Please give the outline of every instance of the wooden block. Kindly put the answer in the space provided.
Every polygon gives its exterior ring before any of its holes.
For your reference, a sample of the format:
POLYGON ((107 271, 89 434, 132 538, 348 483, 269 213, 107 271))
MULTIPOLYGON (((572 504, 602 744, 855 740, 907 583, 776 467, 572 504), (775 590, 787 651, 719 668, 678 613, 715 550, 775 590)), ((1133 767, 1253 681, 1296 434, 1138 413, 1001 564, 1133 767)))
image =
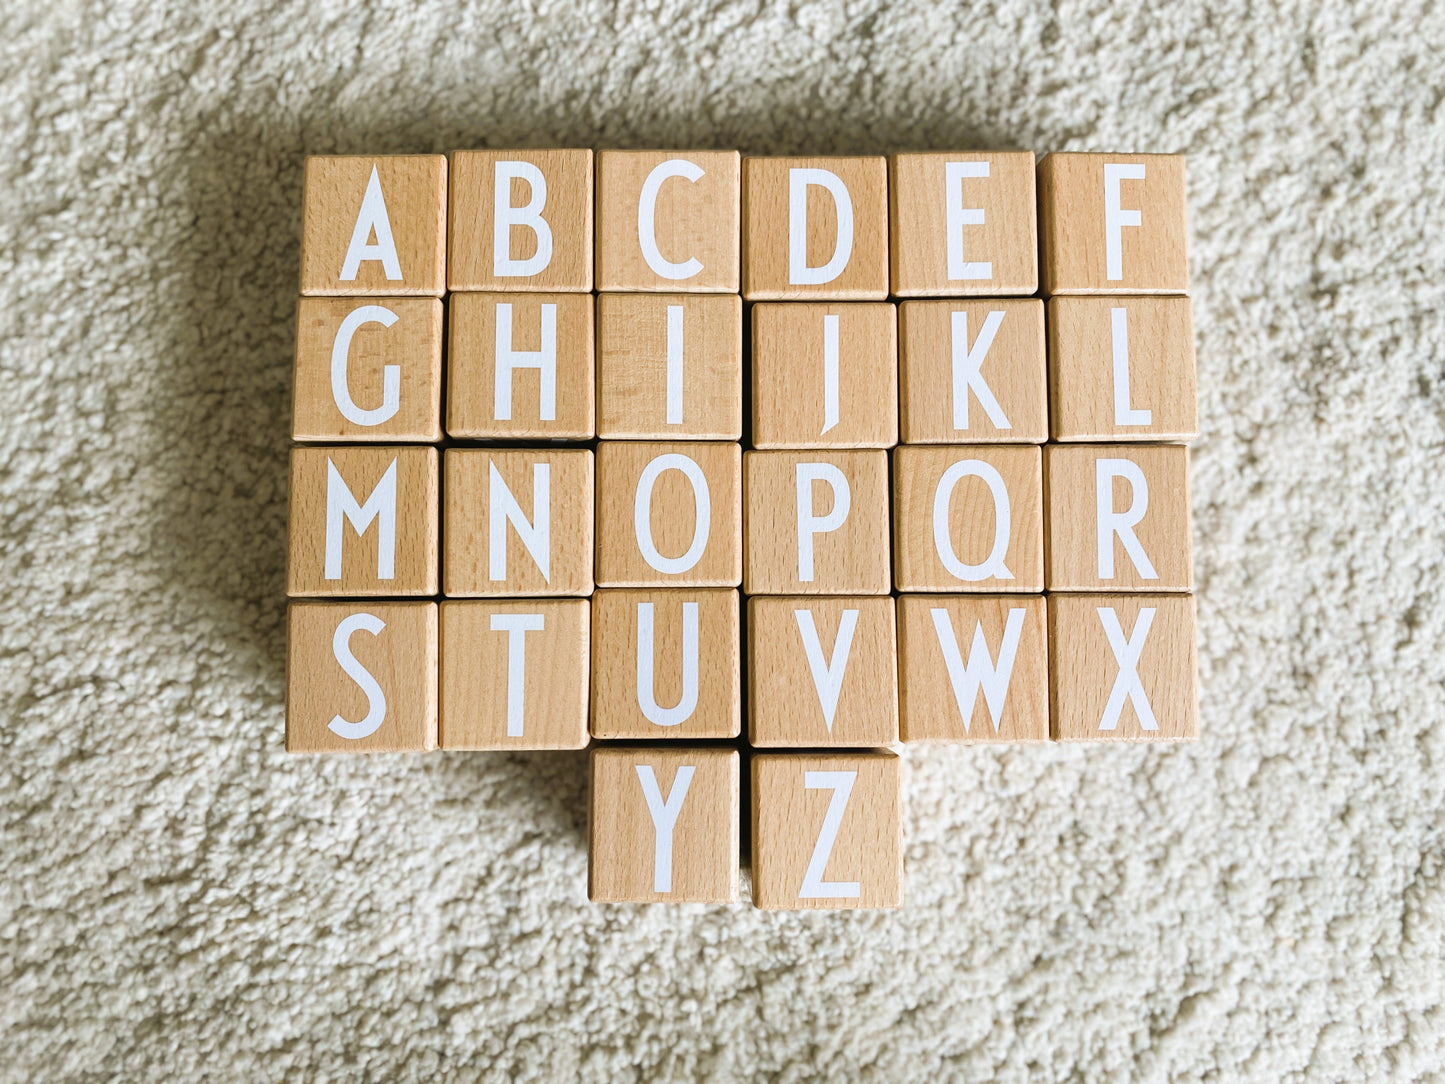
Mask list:
POLYGON ((441 296, 446 290, 447 160, 438 154, 407 156, 314 156, 307 159, 304 182, 304 204, 300 292, 305 295, 441 296))
POLYGON ((457 151, 452 156, 448 278, 451 291, 478 290, 560 292, 589 292, 592 288, 593 254, 593 154, 589 149, 457 151))
POLYGON ((1050 596, 1052 737, 1059 741, 1174 741, 1196 739, 1198 707, 1195 603, 1191 595, 1057 595, 1050 596))
POLYGON ((898 378, 896 308, 890 303, 876 303, 820 303, 758 304, 752 308, 752 439, 756 448, 843 447, 890 447, 898 442, 898 378))
POLYGON ((1040 595, 906 595, 899 597, 899 631, 900 731, 904 742, 1037 742, 1049 739, 1049 652, 1046 599, 1040 595))
POLYGON ((1042 471, 1040 449, 1036 446, 904 446, 894 451, 894 584, 900 591, 1039 592, 1044 587, 1042 471))
POLYGON ((1198 435, 1195 358, 1191 306, 1188 297, 1056 297, 1049 301, 1050 414, 1053 439, 1060 441, 1117 440, 1190 440, 1198 435))
POLYGON ((1044 305, 1034 298, 979 301, 910 301, 900 305, 900 427, 903 443, 1043 443, 1048 437, 1048 418, 1044 305))
POLYGON ((598 290, 737 293, 739 287, 740 247, 740 154, 735 151, 641 151, 605 150, 597 154, 597 202, 596 281, 598 290))
POLYGON ((380 752, 432 750, 437 744, 438 617, 433 602, 300 602, 289 605, 286 747, 289 752, 380 752))
POLYGON ((749 300, 882 300, 888 296, 888 244, 887 163, 883 157, 819 157, 811 158, 746 158, 742 166, 743 294, 749 300))
POLYGON ((691 902, 732 903, 738 900, 740 793, 739 754, 731 748, 596 748, 591 755, 589 897, 594 902, 691 902))
POLYGON ((439 479, 437 449, 430 447, 296 447, 291 452, 288 594, 294 596, 360 597, 434 595, 437 591, 439 479))
POLYGON ((899 907, 902 903, 902 816, 900 760, 893 753, 879 751, 862 753, 800 754, 757 754, 752 759, 751 775, 753 900, 758 907, 769 909, 850 909, 899 907))
POLYGON ((604 439, 739 440, 742 430, 742 300, 737 294, 602 294, 597 297, 597 331, 598 435, 604 439))
POLYGON ((888 594, 891 585, 889 553, 887 453, 882 451, 830 451, 748 451, 743 458, 745 507, 744 590, 749 594, 888 594))
POLYGON ((1033 295, 1038 287, 1035 175, 1035 155, 1031 152, 912 153, 893 156, 890 163, 891 280, 893 294, 902 297, 1033 295))
POLYGON ((598 495, 596 573, 599 586, 738 586, 742 573, 741 449, 736 443, 692 442, 656 443, 602 441, 597 446, 598 495))
POLYGON ((586 294, 536 294, 460 293, 449 297, 448 382, 447 431, 456 438, 589 440, 594 434, 594 345, 592 300, 586 294))
POLYGON ((1192 546, 1187 448, 1181 445, 1050 445, 1045 448, 1044 474, 1047 526, 1045 545, 1046 582, 1049 591, 1187 591, 1193 589, 1192 546))
POLYGON ((594 487, 593 452, 586 450, 496 449, 453 449, 445 451, 443 582, 445 594, 452 597, 590 595, 593 589, 593 533, 594 487))
POLYGON ((758 747, 856 748, 887 745, 898 741, 897 649, 894 604, 892 597, 757 597, 748 600, 748 628, 749 742, 758 747))
POLYGON ((598 590, 592 601, 592 736, 603 739, 654 739, 675 740, 736 738, 741 732, 739 597, 734 589, 663 589, 659 590, 598 590))
POLYGON ((1185 294, 1189 288, 1186 252, 1185 161, 1181 155, 1141 154, 1056 153, 1045 156, 1038 165, 1042 279, 1045 294, 1185 294))

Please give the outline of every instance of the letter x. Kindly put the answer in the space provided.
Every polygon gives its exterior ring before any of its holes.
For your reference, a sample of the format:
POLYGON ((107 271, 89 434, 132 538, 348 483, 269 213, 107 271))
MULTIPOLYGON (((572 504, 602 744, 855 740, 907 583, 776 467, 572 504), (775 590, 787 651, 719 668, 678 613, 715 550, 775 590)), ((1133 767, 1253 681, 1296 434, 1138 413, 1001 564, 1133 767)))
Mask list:
POLYGON ((1157 722, 1137 671, 1137 666, 1155 615, 1155 608, 1142 606, 1127 641, 1115 610, 1111 607, 1097 607, 1097 612, 1119 668, 1099 725, 1099 730, 1111 731, 1116 728, 1126 697, 1132 702, 1143 730, 1154 731, 1158 729, 1157 722))

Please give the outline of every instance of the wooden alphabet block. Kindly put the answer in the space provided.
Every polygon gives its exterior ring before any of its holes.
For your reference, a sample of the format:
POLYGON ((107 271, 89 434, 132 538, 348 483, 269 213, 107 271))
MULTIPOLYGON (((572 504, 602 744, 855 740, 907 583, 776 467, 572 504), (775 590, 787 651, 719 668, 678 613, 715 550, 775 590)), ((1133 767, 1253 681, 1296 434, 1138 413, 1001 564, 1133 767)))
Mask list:
POLYGON ((734 589, 663 589, 659 590, 598 590, 592 601, 592 736, 602 739, 652 739, 673 740, 737 738, 741 731, 739 596, 734 589))
POLYGON ((1076 595, 1050 595, 1052 737, 1059 741, 1174 741, 1196 739, 1198 707, 1195 603, 1191 595, 1076 595))
POLYGON ((499 150, 456 152, 451 157, 448 279, 451 291, 487 291, 589 292, 592 288, 593 256, 593 155, 590 149, 557 149, 549 150, 499 150))
POLYGON ((291 596, 363 597, 432 595, 437 593, 439 475, 437 450, 431 447, 295 447, 291 456, 288 592, 291 596))
POLYGON ((586 450, 494 449, 452 449, 445 451, 443 583, 445 594, 452 597, 590 595, 593 589, 593 529, 594 487, 593 452, 586 450))
POLYGON ((598 748, 592 752, 589 821, 589 899, 595 902, 689 902, 734 903, 738 898, 740 775, 738 751, 721 748, 652 747, 598 748))
POLYGON ((737 293, 740 267, 740 154, 735 151, 643 151, 603 150, 597 154, 597 290, 737 293))
POLYGON ((1032 295, 1038 288, 1034 152, 962 152, 958 153, 914 153, 894 155, 890 164, 890 208, 892 293, 901 297, 1032 295))
POLYGON ((749 742, 756 747, 853 748, 888 745, 898 741, 897 651, 894 605, 892 597, 759 597, 748 600, 749 688, 749 742))
POLYGON ((289 606, 286 745, 288 752, 380 752, 432 750, 437 744, 438 607, 433 602, 297 602, 289 606))
POLYGON ((446 290, 447 160, 438 154, 407 156, 314 156, 306 159, 300 292, 304 295, 440 296, 446 290))
POLYGON ((890 302, 757 304, 752 309, 752 439, 756 448, 845 447, 890 447, 898 442, 898 379, 896 309, 890 302))
POLYGON ((822 157, 818 158, 748 158, 743 161, 742 186, 743 250, 743 294, 749 300, 883 300, 889 293, 887 163, 883 157, 822 157))
POLYGON ((879 751, 862 753, 798 754, 756 754, 751 762, 753 902, 764 909, 850 909, 899 907, 902 903, 902 813, 900 760, 893 753, 879 751))
POLYGON ((1038 179, 1043 287, 1045 294, 1182 294, 1188 291, 1185 207, 1185 169, 1183 156, 1155 154, 1057 153, 1046 155, 1038 164, 1038 179))

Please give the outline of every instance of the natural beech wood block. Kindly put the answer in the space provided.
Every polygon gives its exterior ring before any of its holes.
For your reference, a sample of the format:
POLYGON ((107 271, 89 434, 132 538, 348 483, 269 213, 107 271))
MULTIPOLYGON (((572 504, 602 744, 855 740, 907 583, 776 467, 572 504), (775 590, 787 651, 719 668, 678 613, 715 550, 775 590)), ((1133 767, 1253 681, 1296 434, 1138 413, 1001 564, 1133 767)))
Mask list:
POLYGON ((1179 155, 1139 154, 1058 153, 1045 156, 1038 165, 1042 276, 1045 294, 1182 294, 1188 292, 1184 157, 1179 155))
POLYGON ((692 902, 729 903, 737 902, 740 830, 740 757, 733 748, 598 748, 592 752, 589 818, 589 899, 595 902, 692 902))
POLYGON ((594 486, 593 453, 587 450, 495 449, 448 449, 445 454, 443 584, 447 596, 586 596, 593 591, 593 532, 594 486))
POLYGON ((447 428, 449 435, 466 438, 587 440, 594 436, 594 348, 593 304, 586 294, 493 294, 459 293, 448 298, 450 311, 447 428))
POLYGON ((1195 602, 1191 595, 1057 595, 1050 596, 1052 737, 1060 741, 1162 741, 1196 739, 1198 707, 1195 602))
POLYGON ((958 153, 911 153, 892 156, 890 166, 891 292, 902 297, 1033 295, 1038 287, 1035 170, 1034 152, 962 152, 958 153))
POLYGON ((1047 588, 1051 591, 1187 591, 1193 588, 1192 543, 1187 448, 1181 445, 1048 445, 1043 452, 1047 521, 1045 553, 1047 588))
POLYGON ((307 159, 304 180, 304 203, 300 292, 304 295, 440 296, 445 292, 448 172, 446 159, 439 155, 408 156, 314 156, 307 159))
POLYGON ((593 254, 593 155, 590 149, 459 151, 451 156, 448 281, 451 291, 478 290, 560 292, 589 292, 592 288, 593 254))
POLYGON ((889 294, 887 165, 884 157, 818 157, 814 158, 746 158, 742 166, 743 294, 749 300, 882 300, 889 294))
POLYGON ((748 603, 749 742, 757 747, 867 747, 887 745, 898 741, 897 651, 894 604, 892 597, 754 597, 748 603))
POLYGON ((826 303, 756 304, 752 310, 752 439, 756 448, 843 447, 891 447, 898 441, 898 368, 896 308, 886 303, 826 303))
POLYGON ((439 477, 437 449, 429 447, 296 447, 291 453, 288 595, 345 597, 434 595, 437 591, 439 477))
POLYGON ((1049 303, 1050 415, 1054 441, 1128 440, 1190 440, 1198 435, 1195 356, 1191 306, 1188 297, 1055 297, 1049 303))
POLYGON ((900 430, 903 443, 1043 443, 1049 436, 1044 304, 1034 298, 978 301, 909 301, 899 307, 900 368, 900 430))
POLYGON ((597 153, 597 208, 596 281, 598 290, 737 293, 739 286, 740 250, 740 154, 735 151, 640 151, 606 150, 597 153))
POLYGON ((590 604, 584 599, 550 600, 532 599, 512 601, 446 601, 440 604, 440 747, 466 750, 575 749, 587 746, 590 660, 590 604))
POLYGON ((602 294, 597 297, 597 331, 598 435, 603 438, 670 440, 739 440, 742 428, 742 300, 737 294, 602 294))
POLYGON ((1040 595, 904 595, 898 599, 900 730, 904 742, 1037 742, 1049 739, 1049 654, 1046 598, 1040 595))
POLYGON ((597 541, 596 570, 598 586, 738 586, 742 577, 741 449, 737 443, 690 442, 656 443, 603 441, 597 445, 597 541))
POLYGON ((671 740, 736 738, 741 732, 739 597, 734 589, 664 589, 660 590, 599 590, 592 600, 592 736, 603 739, 660 739, 671 740))
POLYGON ((756 754, 751 762, 753 902, 762 909, 850 909, 899 907, 902 903, 902 815, 900 758, 890 752, 812 754, 756 754))
POLYGON ((423 751, 437 747, 438 606, 430 602, 298 602, 289 607, 286 746, 289 752, 368 752, 423 751))

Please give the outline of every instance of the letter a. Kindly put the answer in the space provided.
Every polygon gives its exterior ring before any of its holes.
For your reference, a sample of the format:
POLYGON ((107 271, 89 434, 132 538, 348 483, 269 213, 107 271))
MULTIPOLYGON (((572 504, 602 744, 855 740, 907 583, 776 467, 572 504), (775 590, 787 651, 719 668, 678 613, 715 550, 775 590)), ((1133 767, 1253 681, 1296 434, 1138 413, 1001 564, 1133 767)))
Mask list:
POLYGON ((397 281, 403 279, 376 166, 374 164, 339 277, 341 281, 350 282, 356 279, 362 261, 380 260, 387 281, 397 281), (369 243, 374 230, 377 242, 369 243))

